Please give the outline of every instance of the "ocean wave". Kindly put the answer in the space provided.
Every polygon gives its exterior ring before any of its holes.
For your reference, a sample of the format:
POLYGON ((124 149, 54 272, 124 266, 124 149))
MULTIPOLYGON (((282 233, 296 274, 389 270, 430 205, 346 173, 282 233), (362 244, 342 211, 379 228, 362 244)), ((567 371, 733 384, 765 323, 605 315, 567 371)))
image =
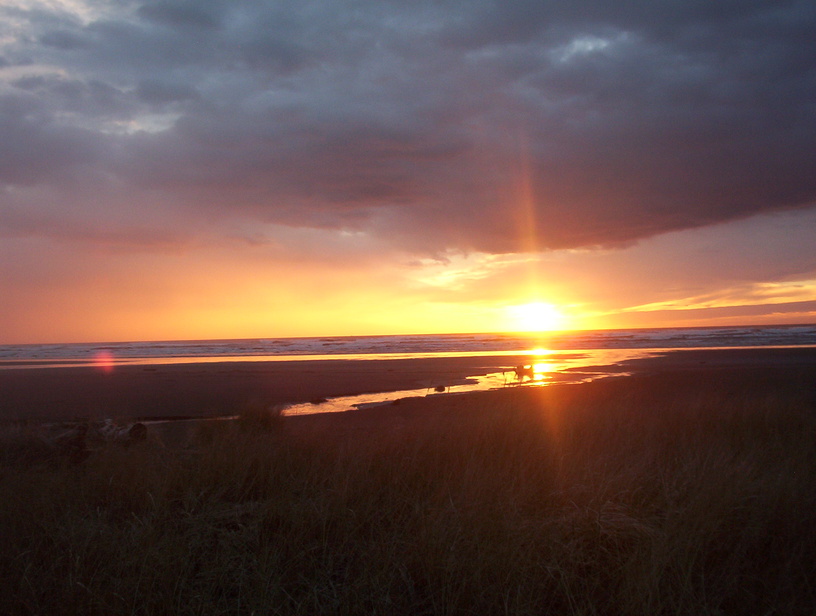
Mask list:
POLYGON ((101 354, 123 363, 139 359, 264 358, 320 356, 413 355, 427 355, 437 353, 495 353, 522 352, 536 348, 547 348, 552 350, 714 348, 786 346, 816 346, 816 325, 790 325, 786 326, 637 329, 547 333, 543 334, 512 334, 508 333, 329 337, 182 341, 149 341, 104 343, 0 345, 0 356, 5 362, 64 361, 91 362, 101 354))

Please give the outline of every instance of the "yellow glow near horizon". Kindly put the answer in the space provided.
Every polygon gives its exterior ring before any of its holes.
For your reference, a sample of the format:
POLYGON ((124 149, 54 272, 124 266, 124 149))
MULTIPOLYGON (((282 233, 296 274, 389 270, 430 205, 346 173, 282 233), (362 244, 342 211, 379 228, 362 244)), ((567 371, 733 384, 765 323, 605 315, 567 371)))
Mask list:
POLYGON ((554 305, 544 302, 537 301, 519 305, 512 306, 507 309, 509 319, 512 321, 512 327, 515 331, 534 332, 559 330, 565 327, 566 318, 554 305))

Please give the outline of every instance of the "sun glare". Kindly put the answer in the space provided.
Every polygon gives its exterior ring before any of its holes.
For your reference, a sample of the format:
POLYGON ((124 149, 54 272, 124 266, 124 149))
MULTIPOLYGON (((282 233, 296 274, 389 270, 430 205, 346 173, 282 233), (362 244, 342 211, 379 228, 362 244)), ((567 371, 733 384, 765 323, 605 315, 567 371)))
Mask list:
POLYGON ((508 308, 508 315, 515 331, 529 332, 548 331, 562 329, 564 325, 565 317, 556 307, 551 304, 543 302, 532 302, 525 304, 512 306, 508 308))

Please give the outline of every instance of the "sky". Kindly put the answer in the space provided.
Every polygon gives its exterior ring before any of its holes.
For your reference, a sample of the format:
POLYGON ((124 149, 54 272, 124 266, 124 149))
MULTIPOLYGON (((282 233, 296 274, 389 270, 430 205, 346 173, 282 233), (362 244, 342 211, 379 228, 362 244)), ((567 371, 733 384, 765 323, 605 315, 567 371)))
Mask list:
POLYGON ((653 0, 562 2, 539 0, 275 0, 4 0, 0 5, 0 343, 19 343, 506 331, 522 328, 628 328, 816 322, 816 5, 810 0, 653 0))

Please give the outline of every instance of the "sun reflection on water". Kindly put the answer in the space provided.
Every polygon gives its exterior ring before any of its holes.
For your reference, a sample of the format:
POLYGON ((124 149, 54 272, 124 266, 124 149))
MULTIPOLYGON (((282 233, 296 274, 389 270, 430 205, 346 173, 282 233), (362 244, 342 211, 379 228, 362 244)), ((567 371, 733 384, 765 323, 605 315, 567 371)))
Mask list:
POLYGON ((537 362, 532 365, 533 373, 533 381, 540 381, 551 378, 549 374, 556 370, 556 364, 548 362, 537 362))

